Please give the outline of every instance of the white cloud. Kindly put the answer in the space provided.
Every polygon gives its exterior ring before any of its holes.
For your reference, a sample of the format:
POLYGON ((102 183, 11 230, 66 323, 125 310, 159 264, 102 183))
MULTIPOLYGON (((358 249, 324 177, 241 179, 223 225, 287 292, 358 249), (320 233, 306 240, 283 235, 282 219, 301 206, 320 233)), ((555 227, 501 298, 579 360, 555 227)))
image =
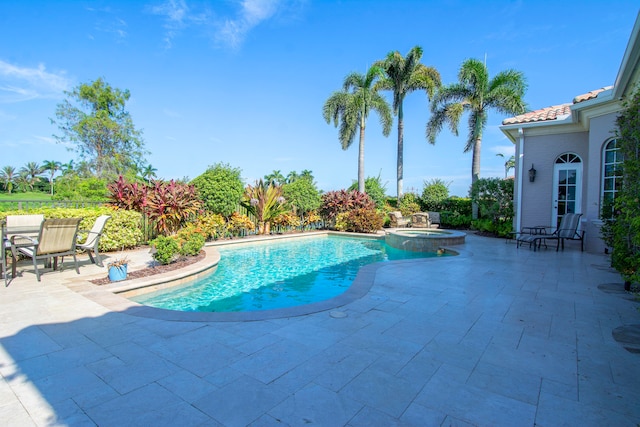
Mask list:
POLYGON ((230 19, 226 19, 222 24, 217 34, 217 39, 230 47, 235 48, 240 46, 250 31, 262 22, 272 17, 277 10, 281 0, 243 0, 240 4, 240 10, 237 17, 230 19))
POLYGON ((69 89, 71 85, 71 81, 63 73, 55 74, 46 71, 45 66, 41 64, 36 68, 28 68, 15 65, 0 60, 0 103, 6 103, 26 101, 39 98, 56 99, 61 98, 64 91, 69 89))
POLYGON ((153 14, 159 15, 164 17, 165 21, 164 27, 166 32, 164 39, 165 47, 168 49, 173 46, 173 39, 179 34, 181 30, 188 26, 190 21, 197 21, 198 19, 191 17, 189 8, 185 0, 168 0, 159 5, 154 6, 150 9, 153 14))

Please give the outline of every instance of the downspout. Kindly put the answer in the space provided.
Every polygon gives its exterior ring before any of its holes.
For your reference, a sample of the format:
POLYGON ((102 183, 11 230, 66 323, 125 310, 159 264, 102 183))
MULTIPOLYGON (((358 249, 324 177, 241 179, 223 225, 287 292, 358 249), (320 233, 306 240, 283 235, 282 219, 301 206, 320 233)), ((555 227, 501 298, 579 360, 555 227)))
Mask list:
POLYGON ((517 180, 518 186, 517 190, 516 207, 516 231, 519 232, 522 228, 522 197, 523 179, 524 161, 523 157, 524 141, 524 132, 523 128, 519 128, 518 131, 519 138, 518 143, 518 175, 517 180))

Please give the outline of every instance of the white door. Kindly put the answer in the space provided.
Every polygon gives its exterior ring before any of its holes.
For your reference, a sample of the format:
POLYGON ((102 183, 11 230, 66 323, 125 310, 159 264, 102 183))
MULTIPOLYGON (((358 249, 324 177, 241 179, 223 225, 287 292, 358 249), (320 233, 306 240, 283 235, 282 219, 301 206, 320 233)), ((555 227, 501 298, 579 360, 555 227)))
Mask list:
POLYGON ((558 227, 563 216, 567 213, 581 213, 582 179, 582 163, 580 157, 572 153, 568 153, 558 157, 554 166, 554 189, 552 209, 552 226, 558 227))

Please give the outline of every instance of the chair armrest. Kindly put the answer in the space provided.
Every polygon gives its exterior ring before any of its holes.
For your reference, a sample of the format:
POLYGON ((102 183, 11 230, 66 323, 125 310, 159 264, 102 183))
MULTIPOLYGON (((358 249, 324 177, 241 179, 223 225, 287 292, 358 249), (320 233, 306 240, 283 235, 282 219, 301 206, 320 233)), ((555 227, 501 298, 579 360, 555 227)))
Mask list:
POLYGON ((12 235, 10 239, 11 245, 12 246, 34 246, 38 245, 38 241, 37 239, 30 236, 24 235, 12 235), (18 240, 18 242, 15 241, 18 240))

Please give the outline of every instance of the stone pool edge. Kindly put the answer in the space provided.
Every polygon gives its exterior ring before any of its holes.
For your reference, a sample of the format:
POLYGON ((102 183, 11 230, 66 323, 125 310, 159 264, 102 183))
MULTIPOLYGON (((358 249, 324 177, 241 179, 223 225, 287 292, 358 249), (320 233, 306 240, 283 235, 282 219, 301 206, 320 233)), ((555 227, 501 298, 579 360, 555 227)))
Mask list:
MULTIPOLYGON (((86 280, 71 280, 65 284, 70 289, 108 309, 139 317, 161 320, 189 322, 231 322, 267 320, 294 317, 326 311, 342 307, 365 296, 374 284, 376 273, 379 268, 395 265, 438 261, 445 262, 468 256, 470 252, 456 248, 443 248, 448 252, 458 256, 443 259, 431 258, 380 262, 364 266, 359 271, 351 286, 343 293, 331 299, 305 305, 278 309, 240 312, 191 312, 170 310, 142 305, 126 298, 121 294, 142 287, 155 287, 165 283, 178 281, 183 282, 191 280, 198 275, 207 274, 216 267, 220 257, 219 252, 214 248, 220 244, 205 246, 206 255, 204 259, 181 270, 128 281, 132 283, 97 286, 86 280)), ((384 239, 384 235, 369 235, 326 231, 306 234, 302 236, 293 236, 281 235, 245 241, 225 241, 221 244, 246 243, 286 238, 308 237, 322 235, 342 235, 354 237, 365 237, 375 239, 384 239)))

